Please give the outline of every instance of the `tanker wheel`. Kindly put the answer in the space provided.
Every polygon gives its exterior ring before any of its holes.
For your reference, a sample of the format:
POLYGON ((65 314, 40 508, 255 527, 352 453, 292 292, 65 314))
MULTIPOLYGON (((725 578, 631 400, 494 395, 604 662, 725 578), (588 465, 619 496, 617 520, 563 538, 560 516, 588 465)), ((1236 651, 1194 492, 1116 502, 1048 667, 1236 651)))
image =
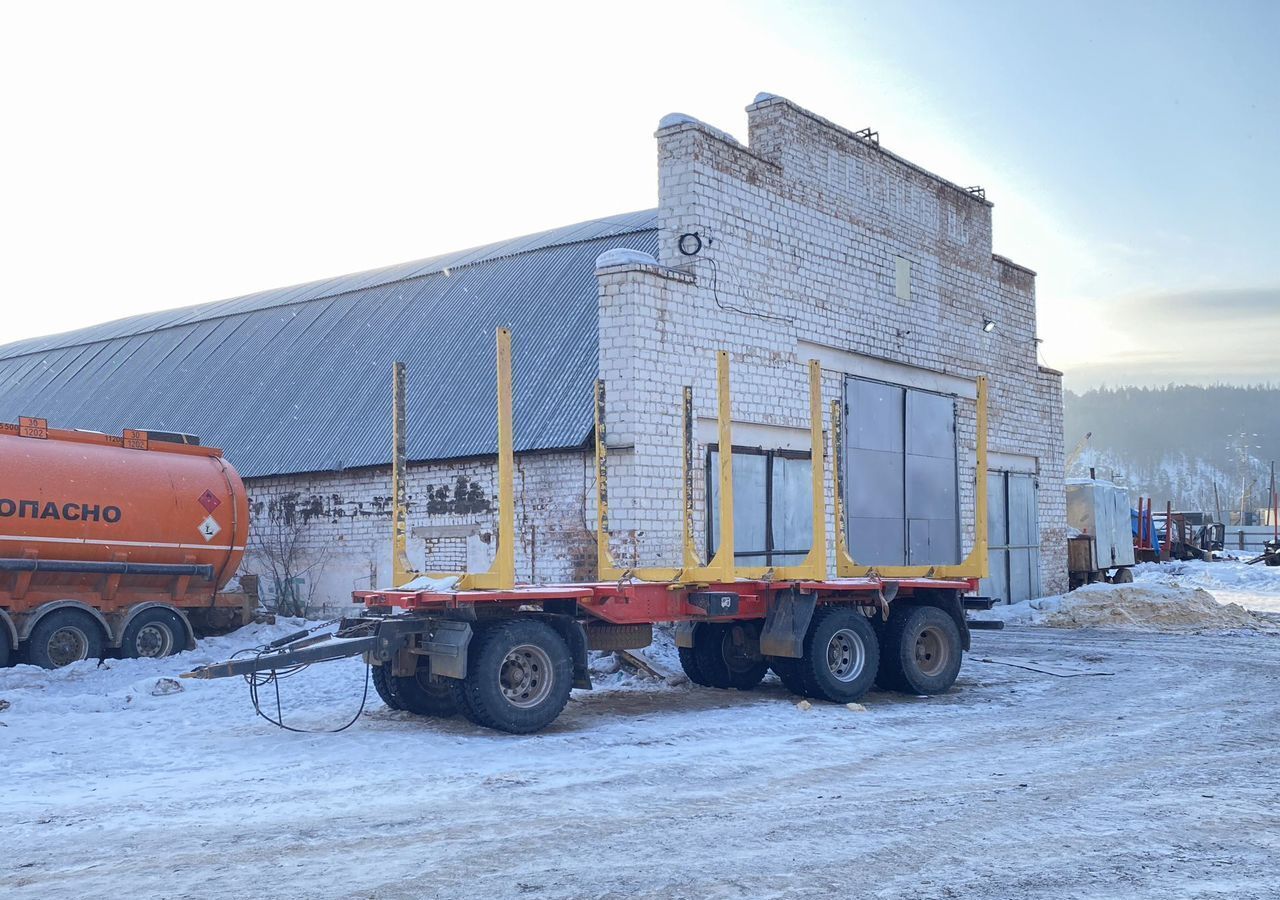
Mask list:
POLYGON ((769 667, 769 663, 759 652, 759 626, 753 622, 731 622, 727 623, 706 623, 696 630, 693 652, 698 669, 710 687, 751 690, 761 682, 769 667))
POLYGON ((1112 583, 1117 584, 1128 584, 1134 581, 1132 569, 1127 567, 1120 567, 1116 572, 1112 579, 1112 583))
POLYGON ((870 689, 879 667, 880 647, 875 631, 868 618, 858 610, 843 606, 832 606, 818 609, 805 637, 803 654, 799 662, 800 679, 807 695, 838 703, 858 701, 870 689))
POLYGON ((40 619, 32 630, 26 644, 26 658, 28 663, 47 669, 52 669, 89 659, 100 659, 103 653, 104 635, 99 623, 88 613, 75 609, 63 608, 51 612, 40 619))
POLYGON ((163 658, 179 652, 185 647, 186 631, 179 617, 169 610, 154 608, 145 611, 136 616, 125 630, 121 645, 121 654, 127 658, 163 658))
POLYGON ((905 606, 893 611, 881 634, 882 654, 878 683, 885 688, 918 694, 937 694, 945 692, 954 684, 962 662, 962 645, 958 627, 950 615, 943 610, 930 606, 905 606))
POLYGON ((0 627, 0 668, 5 668, 11 665, 13 661, 13 653, 9 641, 8 634, 0 627))
POLYGON ((412 677, 390 676, 394 694, 403 709, 418 715, 438 717, 451 717, 459 711, 459 680, 430 675, 429 662, 426 657, 420 657, 416 674, 412 677))
POLYGON ((405 708, 394 689, 394 680, 390 673, 390 663, 370 666, 370 677, 377 694, 387 707, 393 710, 401 710, 405 708))
POLYGON ((568 646, 559 633, 548 624, 531 618, 513 618, 484 628, 475 635, 468 650, 468 671, 460 692, 463 710, 469 719, 479 725, 514 734, 532 733, 550 725, 567 704, 572 686, 572 662, 568 646))

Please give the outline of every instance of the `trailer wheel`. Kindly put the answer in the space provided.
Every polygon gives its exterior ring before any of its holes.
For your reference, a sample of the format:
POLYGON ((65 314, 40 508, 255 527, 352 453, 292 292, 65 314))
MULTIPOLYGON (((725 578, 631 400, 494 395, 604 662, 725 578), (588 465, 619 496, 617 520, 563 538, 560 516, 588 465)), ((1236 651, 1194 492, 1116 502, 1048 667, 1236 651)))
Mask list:
POLYGON ((400 710, 405 709, 394 689, 392 676, 390 674, 390 663, 371 666, 370 677, 376 692, 385 705, 392 710, 400 710))
POLYGON ((127 658, 163 658, 179 652, 185 647, 186 632, 181 621, 175 613, 165 609, 153 608, 140 613, 131 621, 122 638, 121 655, 127 658))
POLYGON ((510 733, 523 734, 538 731, 553 722, 567 703, 572 685, 572 662, 566 641, 550 625, 532 618, 513 618, 483 629, 474 637, 468 653, 468 673, 461 692, 465 712, 472 721, 483 726, 510 733))
POLYGON ((47 669, 54 669, 76 662, 89 659, 100 659, 103 653, 104 635, 100 626, 88 613, 72 608, 55 609, 40 619, 32 630, 26 644, 26 658, 29 663, 47 669))
POLYGON ((786 689, 799 696, 807 696, 806 690, 801 673, 799 659, 787 657, 769 657, 769 665, 782 682, 786 689))
POLYGON ((806 635, 803 654, 798 666, 805 693, 833 702, 846 703, 858 700, 870 689, 879 665, 879 646, 873 626, 861 612, 844 606, 832 606, 818 609, 806 635))
POLYGON ((946 691, 954 684, 962 661, 961 641, 959 631, 953 619, 943 610, 930 606, 906 606, 893 611, 881 635, 882 653, 878 683, 884 688, 919 694, 938 694, 946 691))
POLYGON ((751 690, 759 684, 769 667, 768 661, 759 653, 759 628, 754 622, 705 623, 695 631, 693 654, 698 668, 708 686, 725 689, 751 690))
POLYGON ((691 683, 701 686, 710 686, 708 681, 699 664, 695 648, 685 647, 678 647, 677 652, 681 667, 691 683))
POLYGON ((461 684, 455 679, 448 679, 431 675, 428 660, 423 656, 419 661, 417 672, 414 677, 391 676, 394 695, 402 708, 417 715, 437 717, 451 717, 459 711, 458 689, 454 686, 461 684))
POLYGON ((1120 567, 1116 572, 1112 579, 1112 583, 1117 584, 1128 584, 1133 582, 1133 574, 1131 569, 1127 567, 1120 567))

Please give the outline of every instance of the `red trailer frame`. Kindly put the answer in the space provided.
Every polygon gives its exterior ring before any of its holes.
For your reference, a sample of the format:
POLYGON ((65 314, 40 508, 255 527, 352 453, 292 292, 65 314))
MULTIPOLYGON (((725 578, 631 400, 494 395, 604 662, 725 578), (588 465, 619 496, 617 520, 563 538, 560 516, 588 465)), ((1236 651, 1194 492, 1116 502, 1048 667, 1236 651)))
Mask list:
MULTIPOLYGON (((813 542, 802 563, 778 568, 738 568, 734 560, 732 467, 729 453, 721 455, 717 553, 702 564, 692 540, 692 389, 683 389, 683 483, 684 543, 681 567, 621 569, 610 554, 603 383, 596 385, 597 556, 601 580, 583 583, 532 585, 515 583, 515 533, 509 332, 498 329, 498 544, 494 562, 485 573, 416 573, 407 566, 403 370, 398 364, 394 375, 393 550, 396 589, 353 592, 367 614, 344 621, 333 641, 301 634, 263 649, 260 655, 196 669, 189 677, 244 675, 364 653, 376 691, 389 706, 435 717, 461 712, 479 724, 514 733, 534 732, 553 721, 567 702, 570 687, 590 688, 587 650, 625 650, 649 645, 654 624, 674 623, 681 664, 692 682, 713 687, 750 689, 772 669, 794 693, 835 702, 857 701, 875 684, 916 694, 941 693, 953 685, 974 626, 998 628, 1000 623, 968 622, 964 610, 991 607, 989 598, 967 597, 987 573, 986 484, 986 381, 979 377, 976 384, 975 537, 971 551, 958 565, 874 567, 855 562, 844 533, 842 508, 841 407, 833 403, 830 433, 832 453, 826 454, 819 364, 809 363, 813 488, 813 542), (827 564, 826 459, 833 460, 835 565, 827 564)), ((728 354, 718 357, 718 427, 721 447, 732 446, 728 354)))

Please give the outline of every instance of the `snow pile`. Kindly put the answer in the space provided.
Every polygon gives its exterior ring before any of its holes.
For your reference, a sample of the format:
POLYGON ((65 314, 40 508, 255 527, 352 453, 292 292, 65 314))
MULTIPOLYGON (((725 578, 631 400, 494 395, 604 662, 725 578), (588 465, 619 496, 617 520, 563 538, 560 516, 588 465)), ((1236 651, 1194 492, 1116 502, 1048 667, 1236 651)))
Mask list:
POLYGON ((658 131, 681 126, 692 125, 732 145, 740 145, 739 141, 728 133, 692 116, 683 113, 673 112, 662 117, 659 123, 658 131))
POLYGON ((1134 569, 1136 578, 1142 583, 1165 585, 1185 585, 1205 588, 1220 602, 1233 602, 1252 610, 1280 613, 1280 567, 1269 567, 1259 564, 1251 566, 1235 561, 1220 561, 1210 562, 1195 560, 1183 562, 1141 564, 1134 569))
POLYGON ((994 609, 977 617, 1001 620, 1009 624, 1027 624, 1061 628, 1101 627, 1173 633, 1196 633, 1208 631, 1247 630, 1280 633, 1280 625, 1235 603, 1221 603, 1205 589, 1174 584, 1139 583, 1117 585, 1101 584, 1088 585, 1068 594, 1037 599, 994 609))
POLYGON ((706 125, 694 117, 678 112, 674 112, 665 115, 661 118, 658 126, 659 130, 688 124, 695 125, 706 125))
POLYGON ((1267 630, 1274 627, 1236 603, 1221 604, 1207 591, 1200 587, 1164 586, 1136 583, 1125 585, 1091 585, 1074 592, 1059 608, 1045 615, 1044 624, 1053 627, 1077 628, 1084 627, 1116 627, 1171 632, 1190 632, 1238 629, 1267 630))
POLYGON ((597 258, 595 264, 596 269, 602 269, 617 266, 646 265, 653 266, 658 264, 656 258, 650 254, 641 251, 625 248, 612 248, 601 253, 597 258))
POLYGON ((437 593, 447 593, 455 590, 460 579, 459 576, 448 576, 441 578, 436 578, 423 574, 402 585, 397 590, 406 591, 423 591, 437 593))
POLYGON ((624 652, 594 651, 590 653, 589 666, 594 687, 651 690, 685 683, 689 679, 683 674, 674 640, 674 632, 671 626, 654 626, 652 643, 647 647, 624 652), (643 666, 637 665, 637 659, 643 666))

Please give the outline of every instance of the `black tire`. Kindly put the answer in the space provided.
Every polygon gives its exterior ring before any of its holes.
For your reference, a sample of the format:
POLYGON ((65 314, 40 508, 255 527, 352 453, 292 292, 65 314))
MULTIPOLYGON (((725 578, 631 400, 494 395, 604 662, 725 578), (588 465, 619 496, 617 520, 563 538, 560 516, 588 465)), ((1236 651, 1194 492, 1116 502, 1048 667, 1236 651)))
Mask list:
POLYGON ((838 703, 854 702, 865 695, 873 683, 879 666, 880 648, 873 626, 859 610, 841 606, 829 606, 816 611, 805 638, 803 655, 798 666, 805 694, 838 703))
POLYGON ((464 713, 476 724, 513 734, 526 734, 540 730, 554 721, 567 703, 572 686, 572 662, 568 646, 559 633, 547 623, 530 618, 514 618, 482 628, 473 638, 468 651, 468 673, 459 693, 464 713))
POLYGON ((47 669, 57 668, 82 660, 102 658, 105 636, 99 623, 88 613, 77 609, 63 608, 52 611, 40 619, 32 630, 26 642, 26 662, 47 669))
POLYGON ((877 683, 888 689, 924 695, 943 693, 954 684, 962 661, 962 647, 959 629, 950 615, 943 610, 930 606, 904 606, 893 611, 881 635, 882 655, 877 683))
POLYGON ((421 656, 415 677, 391 676, 392 688, 395 697, 403 709, 418 715, 446 718, 459 712, 461 680, 432 676, 427 658, 421 656))
POLYGON ((691 683, 701 686, 710 686, 698 662, 698 658, 694 648, 684 647, 678 647, 677 652, 681 667, 691 683))
POLYGON ((786 657, 769 657, 770 668, 776 673, 786 689, 799 696, 808 696, 801 673, 799 659, 786 657))
POLYGON ((390 673, 390 663, 371 666, 370 677, 376 692, 385 705, 392 710, 401 710, 405 708, 401 702, 395 691, 394 680, 390 673))
POLYGON ((8 667, 13 663, 15 654, 13 652, 9 640, 9 636, 6 627, 0 622, 0 669, 8 667))
POLYGON ((1133 582, 1133 576, 1132 569, 1127 567, 1120 567, 1116 572, 1112 579, 1112 583, 1117 584, 1128 584, 1133 582))
POLYGON ((754 621, 703 624, 696 630, 693 652, 697 667, 708 686, 725 689, 751 690, 759 684, 768 670, 768 661, 759 653, 759 627, 754 621))
POLYGON ((179 653, 186 649, 187 632, 179 616, 170 610, 154 607, 139 614, 130 622, 122 637, 121 655, 126 658, 161 658, 179 653))

